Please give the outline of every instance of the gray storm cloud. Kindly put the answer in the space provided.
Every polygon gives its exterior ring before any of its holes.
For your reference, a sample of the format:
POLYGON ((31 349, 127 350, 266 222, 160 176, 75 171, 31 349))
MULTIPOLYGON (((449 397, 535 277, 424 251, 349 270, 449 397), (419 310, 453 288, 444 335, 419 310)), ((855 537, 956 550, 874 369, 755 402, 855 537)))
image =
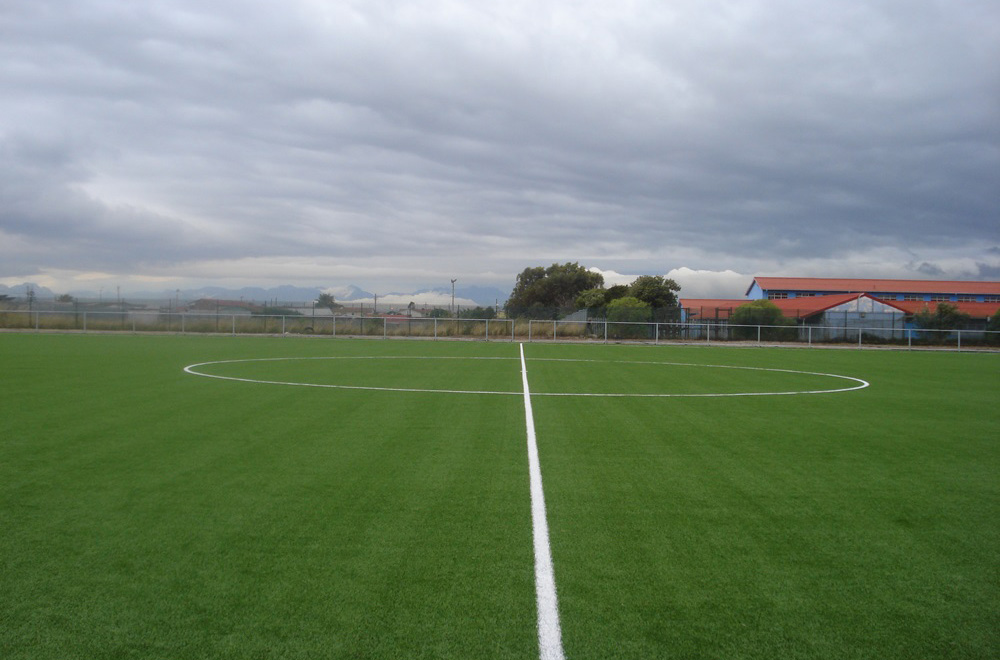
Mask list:
POLYGON ((0 196, 0 281, 59 273, 66 288, 79 276, 99 271, 115 277, 297 279, 372 277, 383 287, 444 283, 449 276, 508 287, 523 267, 569 260, 623 273, 740 272, 975 277, 998 269, 1000 173, 1000 14, 992 2, 843 2, 820 5, 791 2, 561 2, 482 4, 443 2, 155 2, 39 1, 0 6, 0 196))

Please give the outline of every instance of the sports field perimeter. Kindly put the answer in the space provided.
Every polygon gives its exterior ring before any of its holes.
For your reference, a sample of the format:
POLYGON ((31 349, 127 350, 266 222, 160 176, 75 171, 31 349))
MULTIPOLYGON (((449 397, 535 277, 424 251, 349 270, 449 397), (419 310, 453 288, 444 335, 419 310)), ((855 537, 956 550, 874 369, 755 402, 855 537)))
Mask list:
POLYGON ((339 339, 2 333, 0 351, 0 657, 8 659, 195 658, 540 658, 532 490, 529 486, 529 419, 535 431, 561 632, 558 653, 568 658, 997 658, 1000 650, 1000 354, 974 353, 339 339), (524 382, 530 383, 531 416, 526 416, 524 382))

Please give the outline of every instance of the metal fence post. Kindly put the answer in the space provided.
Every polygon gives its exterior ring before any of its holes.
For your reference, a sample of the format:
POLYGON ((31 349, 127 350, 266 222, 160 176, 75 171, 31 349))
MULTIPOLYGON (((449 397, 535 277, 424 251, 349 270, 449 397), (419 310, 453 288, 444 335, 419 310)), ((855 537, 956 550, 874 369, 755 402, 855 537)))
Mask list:
POLYGON ((604 344, 608 343, 608 322, 606 319, 604 322, 604 344))
POLYGON ((384 316, 383 319, 383 339, 387 339, 387 320, 384 316))
POLYGON ((553 319, 553 341, 557 340, 556 339, 557 333, 557 321, 553 319))

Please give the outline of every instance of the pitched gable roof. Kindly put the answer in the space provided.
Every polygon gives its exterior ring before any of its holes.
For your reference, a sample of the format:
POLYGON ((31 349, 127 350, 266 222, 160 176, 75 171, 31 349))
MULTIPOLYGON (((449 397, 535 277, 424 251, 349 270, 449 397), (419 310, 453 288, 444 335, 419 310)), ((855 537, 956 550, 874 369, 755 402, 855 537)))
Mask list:
POLYGON ((837 294, 814 296, 807 296, 785 299, 771 300, 782 312, 787 318, 806 318, 823 312, 835 307, 863 298, 869 299, 893 308, 902 313, 906 311, 894 301, 886 301, 864 293, 844 293, 837 294))
MULTIPOLYGON (((959 312, 968 314, 975 319, 985 319, 1000 313, 1000 303, 960 302, 943 301, 943 303, 957 308, 959 312)), ((916 314, 924 311, 935 312, 939 302, 916 301, 881 301, 901 309, 908 314, 916 314)))
MULTIPOLYGON (((827 310, 861 298, 875 300, 879 303, 893 308, 903 314, 907 311, 896 301, 887 301, 862 293, 842 293, 817 296, 805 296, 787 299, 768 300, 782 311, 783 315, 789 318, 806 318, 823 312, 827 310)), ((689 311, 690 316, 706 319, 728 319, 733 311, 742 305, 753 301, 745 299, 681 299, 681 305, 689 311)))
POLYGON ((683 298, 679 300, 680 306, 686 310, 690 318, 713 319, 728 319, 733 310, 750 301, 746 299, 705 299, 683 298))
MULTIPOLYGON (((763 291, 815 291, 869 293, 924 293, 986 295, 1000 295, 1000 282, 964 281, 834 278, 761 277, 755 277, 754 281, 763 291)), ((748 295, 753 284, 747 290, 748 295)))

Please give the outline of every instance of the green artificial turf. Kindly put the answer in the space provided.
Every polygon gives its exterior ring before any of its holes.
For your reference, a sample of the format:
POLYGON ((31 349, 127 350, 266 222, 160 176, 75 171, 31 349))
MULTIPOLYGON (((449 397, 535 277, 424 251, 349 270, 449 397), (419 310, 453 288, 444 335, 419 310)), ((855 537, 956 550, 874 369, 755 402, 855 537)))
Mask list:
MULTIPOLYGON (((668 357, 714 364, 752 364, 853 375, 873 382, 869 389, 832 395, 704 399, 539 399, 533 405, 540 447, 567 658, 988 658, 997 656, 1000 603, 1000 496, 1000 356, 864 351, 767 350, 613 347, 602 353, 610 359, 643 360, 668 357)), ((536 346, 532 356, 585 356, 587 347, 536 346)), ((534 368, 547 387, 560 388, 559 374, 534 368)))
MULTIPOLYGON (((443 394, 403 398, 385 393, 315 390, 210 380, 183 374, 182 366, 209 358, 370 352, 406 346, 372 342, 164 337, 2 335, 4 372, 0 440, 0 590, 0 658, 351 658, 530 657, 535 652, 533 572, 522 407, 519 399, 468 397, 459 406, 443 394)), ((506 378, 516 386, 516 370, 506 378)))
MULTIPOLYGON (((0 334, 0 658, 537 658, 532 538, 518 344, 508 343, 232 337, 8 334, 0 334), (236 378, 339 386, 335 389, 203 378, 182 372, 193 362, 314 357, 205 365, 203 372, 236 378), (347 387, 505 392, 500 395, 353 389, 347 387)), ((877 351, 531 344, 525 345, 548 513, 566 657, 581 658, 992 658, 1000 654, 1000 474, 1000 355, 877 351), (865 390, 820 395, 650 398, 545 396, 552 393, 687 394, 794 391, 855 386, 829 377, 720 367, 754 367, 849 375, 872 382, 865 390)))

